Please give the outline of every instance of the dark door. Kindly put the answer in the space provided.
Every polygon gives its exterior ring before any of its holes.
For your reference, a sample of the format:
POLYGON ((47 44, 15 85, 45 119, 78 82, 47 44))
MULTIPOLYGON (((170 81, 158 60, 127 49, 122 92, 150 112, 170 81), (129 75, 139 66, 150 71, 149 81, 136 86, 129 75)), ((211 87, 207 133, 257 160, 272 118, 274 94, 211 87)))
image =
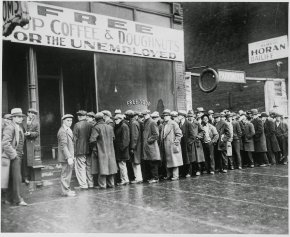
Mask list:
POLYGON ((42 77, 38 79, 39 93, 39 98, 40 122, 41 136, 40 134, 41 143, 42 159, 52 159, 52 148, 57 146, 57 132, 61 125, 60 97, 59 82, 59 78, 50 78, 42 77))

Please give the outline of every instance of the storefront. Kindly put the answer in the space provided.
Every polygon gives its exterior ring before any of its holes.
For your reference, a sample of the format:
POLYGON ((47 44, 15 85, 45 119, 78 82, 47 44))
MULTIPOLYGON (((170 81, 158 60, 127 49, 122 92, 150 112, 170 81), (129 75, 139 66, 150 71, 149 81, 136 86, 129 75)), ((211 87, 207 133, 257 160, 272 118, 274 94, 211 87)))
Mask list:
POLYGON ((39 112, 40 126, 41 160, 34 164, 38 166, 52 159, 52 148, 57 145, 56 133, 61 124, 61 116, 66 113, 76 114, 79 109, 96 112, 106 109, 113 113, 115 109, 141 111, 145 109, 162 112, 163 108, 176 109, 184 109, 186 105, 182 96, 184 88, 184 69, 183 64, 184 58, 182 20, 182 12, 179 4, 171 3, 132 3, 68 2, 28 2, 28 7, 30 19, 29 24, 23 27, 17 26, 9 37, 4 37, 3 44, 3 66, 2 113, 8 113, 12 107, 21 107, 25 112, 30 107, 36 108, 39 112))

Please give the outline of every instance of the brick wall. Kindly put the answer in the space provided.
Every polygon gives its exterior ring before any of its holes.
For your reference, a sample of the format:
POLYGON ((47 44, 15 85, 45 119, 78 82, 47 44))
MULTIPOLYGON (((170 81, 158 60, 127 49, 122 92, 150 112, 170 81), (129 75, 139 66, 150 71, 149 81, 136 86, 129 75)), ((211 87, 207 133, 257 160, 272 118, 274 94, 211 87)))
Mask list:
MULTIPOLYGON (((288 34, 288 3, 265 3, 261 2, 255 3, 227 3, 217 2, 190 3, 183 3, 184 15, 185 49, 185 61, 186 67, 208 65, 216 69, 224 69, 245 71, 247 77, 280 78, 285 78, 288 84, 288 58, 253 64, 248 64, 248 43, 259 41, 288 34), (278 73, 276 62, 283 61, 280 73, 278 73)), ((264 110, 264 83, 251 82, 247 81, 247 88, 241 89, 241 85, 232 83, 220 83, 217 90, 215 92, 208 94, 202 92, 197 88, 196 79, 197 78, 193 77, 192 89, 193 107, 202 106, 206 108, 219 108, 214 104, 221 104, 218 106, 227 108, 231 107, 234 109, 241 107, 245 108, 260 107, 264 110)), ((200 73, 202 70, 195 70, 194 72, 200 73)))

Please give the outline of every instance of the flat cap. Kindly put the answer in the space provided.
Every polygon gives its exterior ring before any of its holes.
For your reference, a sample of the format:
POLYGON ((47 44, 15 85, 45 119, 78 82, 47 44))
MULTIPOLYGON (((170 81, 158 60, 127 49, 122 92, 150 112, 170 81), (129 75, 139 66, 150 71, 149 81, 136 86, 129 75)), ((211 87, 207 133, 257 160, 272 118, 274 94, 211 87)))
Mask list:
POLYGON ((185 110, 179 110, 178 112, 178 116, 179 115, 186 117, 187 117, 187 114, 185 110))
POLYGON ((171 111, 169 109, 165 109, 162 114, 164 116, 170 116, 171 111))
POLYGON ((84 116, 88 113, 87 112, 83 110, 79 110, 77 113, 77 115, 84 116))
POLYGON ((209 110, 208 113, 209 114, 214 114, 214 111, 213 110, 209 110))
POLYGON ((221 117, 221 114, 219 113, 214 113, 213 116, 215 118, 221 117))
POLYGON ((63 115, 61 119, 64 120, 68 118, 74 118, 73 115, 69 114, 64 114, 66 115, 63 115))
POLYGON ((95 118, 93 117, 95 117, 95 113, 93 112, 89 112, 85 115, 91 117, 95 118))
MULTIPOLYGON (((100 111, 103 113, 103 114, 109 117, 113 117, 112 116, 111 112, 107 110, 100 111)), ((116 114, 116 113, 115 112, 115 114, 116 114)))
POLYGON ((29 108, 28 112, 30 112, 37 115, 38 113, 38 111, 37 110, 33 108, 29 108))
POLYGON ((256 109, 251 109, 251 114, 256 115, 258 114, 258 110, 256 109))
POLYGON ((133 115, 135 114, 133 110, 127 110, 126 112, 125 110, 125 115, 131 116, 135 116, 133 115))
POLYGON ((123 120, 124 118, 122 114, 116 114, 114 118, 115 120, 119 119, 123 120))
POLYGON ((262 112, 261 115, 261 117, 269 117, 269 116, 266 112, 262 112))
POLYGON ((229 112, 225 114, 225 116, 226 118, 233 117, 233 113, 229 112))
POLYGON ((220 117, 225 117, 226 114, 223 112, 221 112, 220 115, 220 117))
POLYGON ((198 107, 196 111, 197 113, 200 112, 205 112, 204 108, 202 107, 198 107))
POLYGON ((118 114, 121 114, 121 110, 120 109, 116 109, 114 113, 116 114, 114 115, 118 114))
POLYGON ((150 114, 150 110, 146 110, 142 111, 142 114, 145 115, 150 114))
POLYGON ((153 118, 157 118, 160 117, 159 114, 159 112, 155 111, 151 114, 152 119, 153 118))
POLYGON ((283 119, 283 115, 280 113, 276 112, 275 115, 275 117, 282 117, 283 119))
POLYGON ((11 114, 5 114, 3 118, 6 119, 11 120, 12 119, 11 114))
POLYGON ((170 117, 177 117, 178 116, 178 112, 176 111, 171 111, 170 115, 172 116, 170 117))
POLYGON ((101 119, 103 119, 104 115, 104 113, 100 112, 96 113, 95 116, 96 120, 101 119))

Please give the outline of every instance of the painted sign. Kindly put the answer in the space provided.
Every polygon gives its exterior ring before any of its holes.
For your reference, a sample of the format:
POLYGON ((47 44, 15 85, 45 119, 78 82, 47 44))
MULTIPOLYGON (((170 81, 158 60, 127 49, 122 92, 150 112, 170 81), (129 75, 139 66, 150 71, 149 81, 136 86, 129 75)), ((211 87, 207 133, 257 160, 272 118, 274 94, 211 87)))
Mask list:
POLYGON ((251 43, 248 46, 249 64, 252 64, 267 61, 288 57, 288 44, 287 35, 283 36, 269 39, 257 42, 251 43))
POLYGON ((128 100, 127 102, 127 106, 137 105, 141 105, 150 106, 151 103, 149 101, 142 99, 131 99, 133 100, 128 100))
POLYGON ((246 76, 244 71, 238 71, 228 70, 218 69, 219 81, 219 82, 223 82, 240 83, 246 83, 246 76))
POLYGON ((13 32, 9 37, 3 38, 13 42, 38 45, 65 48, 126 55, 178 61, 184 61, 184 46, 183 31, 135 22, 117 18, 64 8, 33 2, 28 2, 29 12, 31 19, 28 25, 23 28, 17 26, 13 32))

